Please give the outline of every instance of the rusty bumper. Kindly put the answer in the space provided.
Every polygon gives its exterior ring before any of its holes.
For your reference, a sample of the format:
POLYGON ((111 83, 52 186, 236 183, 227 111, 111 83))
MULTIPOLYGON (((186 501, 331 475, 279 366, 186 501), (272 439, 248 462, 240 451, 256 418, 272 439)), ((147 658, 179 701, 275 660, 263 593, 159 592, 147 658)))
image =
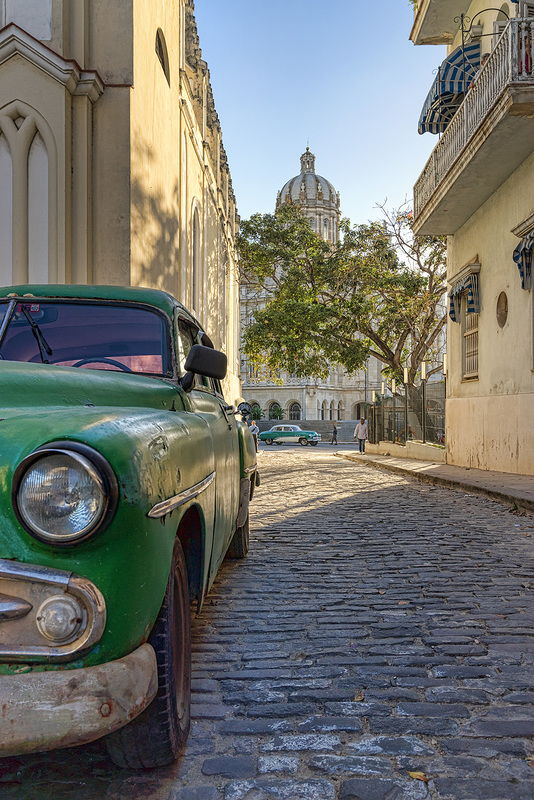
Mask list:
POLYGON ((0 675, 0 757, 48 750, 90 742, 123 726, 142 712, 155 696, 158 684, 155 652, 149 644, 145 644, 123 658, 90 668, 10 675, 0 675))

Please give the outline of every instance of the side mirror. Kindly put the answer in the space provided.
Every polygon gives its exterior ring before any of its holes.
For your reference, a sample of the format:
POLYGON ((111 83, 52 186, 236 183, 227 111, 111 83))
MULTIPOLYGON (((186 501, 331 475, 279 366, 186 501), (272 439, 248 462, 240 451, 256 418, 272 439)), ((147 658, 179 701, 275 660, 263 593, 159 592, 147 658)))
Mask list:
POLYGON ((252 407, 248 402, 243 402, 238 405, 237 410, 237 411, 243 418, 244 419, 252 414, 252 407))
POLYGON ((192 385, 192 375, 199 374, 216 379, 222 380, 226 376, 227 368, 227 358, 225 354, 210 347, 196 344, 191 347, 184 366, 186 374, 180 381, 182 387, 185 391, 189 391, 192 385))

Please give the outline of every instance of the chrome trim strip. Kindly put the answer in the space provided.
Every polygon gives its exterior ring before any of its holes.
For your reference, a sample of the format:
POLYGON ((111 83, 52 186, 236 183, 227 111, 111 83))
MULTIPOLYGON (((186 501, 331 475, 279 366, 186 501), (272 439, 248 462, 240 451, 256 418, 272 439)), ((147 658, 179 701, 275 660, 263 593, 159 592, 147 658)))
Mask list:
POLYGON ((51 584, 63 588, 67 587, 72 574, 71 572, 47 567, 39 565, 32 565, 0 558, 0 578, 29 581, 35 581, 40 583, 51 584))
POLYGON ((170 498, 155 505, 146 515, 150 518, 159 518, 164 517, 168 513, 198 496, 202 492, 209 487, 215 478, 216 473, 214 470, 207 478, 188 489, 170 498))
POLYGON ((257 463, 250 467, 248 467, 243 470, 244 474, 248 475, 249 474, 257 470, 257 463))

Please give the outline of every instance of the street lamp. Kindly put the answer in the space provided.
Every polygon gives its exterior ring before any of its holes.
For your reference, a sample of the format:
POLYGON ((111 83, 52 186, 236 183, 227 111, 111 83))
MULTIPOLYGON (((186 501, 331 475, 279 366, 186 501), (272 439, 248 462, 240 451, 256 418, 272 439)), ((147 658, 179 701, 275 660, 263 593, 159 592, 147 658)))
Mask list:
POLYGON ((372 397, 373 419, 373 444, 377 444, 376 425, 376 391, 372 389, 372 397))
POLYGON ((392 411, 393 415, 393 422, 392 426, 393 442, 394 444, 396 441, 396 427, 395 414, 396 410, 395 408, 395 404, 396 382, 394 377, 391 383, 392 399, 393 407, 392 411))
POLYGON ((421 362, 421 371, 422 393, 422 439, 423 443, 426 443, 426 362, 421 362))
POLYGON ((408 368, 405 367, 403 371, 404 375, 404 380, 405 402, 405 445, 407 444, 408 438, 408 390, 409 372, 408 368))
POLYGON ((381 411, 382 427, 381 425, 382 431, 381 429, 382 440, 384 440, 384 428, 385 424, 384 411, 384 405, 385 387, 385 383, 386 382, 382 381, 381 386, 381 411))

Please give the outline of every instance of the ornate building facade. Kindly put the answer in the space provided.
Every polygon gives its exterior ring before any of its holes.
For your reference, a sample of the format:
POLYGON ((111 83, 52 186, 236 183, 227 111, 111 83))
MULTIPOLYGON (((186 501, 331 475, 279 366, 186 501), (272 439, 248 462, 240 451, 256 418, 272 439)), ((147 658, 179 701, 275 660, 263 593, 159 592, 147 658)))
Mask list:
MULTIPOLYGON (((283 371, 275 375, 264 369, 255 369, 243 356, 241 364, 242 389, 244 398, 254 406, 260 408, 264 418, 298 420, 344 420, 357 419, 366 414, 366 405, 371 402, 372 390, 379 391, 381 384, 381 364, 374 358, 370 358, 366 369, 350 377, 341 366, 333 365, 326 379, 298 378, 283 371)), ((340 203, 339 194, 330 182, 315 172, 315 156, 307 148, 301 157, 301 173, 287 181, 277 195, 276 207, 291 202, 297 204, 309 220, 312 228, 318 235, 333 244, 339 240, 340 203)), ((267 295, 253 293, 243 285, 241 292, 241 324, 243 330, 255 314, 267 302, 267 295)))
POLYGON ((210 83, 210 74, 199 47, 193 0, 49 0, 1 0, 0 11, 0 283, 61 283, 142 285, 167 290, 193 311, 216 345, 228 354, 229 373, 225 387, 229 400, 240 396, 239 363, 239 295, 234 244, 237 220, 235 199, 210 83))

